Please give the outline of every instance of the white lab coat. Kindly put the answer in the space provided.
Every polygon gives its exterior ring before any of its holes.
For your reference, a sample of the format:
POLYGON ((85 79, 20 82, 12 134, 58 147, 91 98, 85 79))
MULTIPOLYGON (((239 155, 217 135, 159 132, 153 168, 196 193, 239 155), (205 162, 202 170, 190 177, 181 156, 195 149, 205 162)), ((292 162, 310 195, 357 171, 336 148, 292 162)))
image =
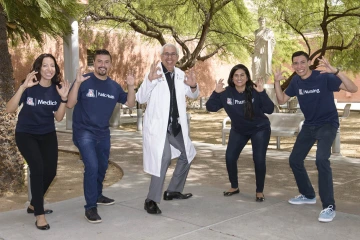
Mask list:
MULTIPOLYGON (((169 116, 170 102, 170 91, 160 62, 158 66, 160 66, 162 77, 149 82, 148 73, 147 73, 139 89, 136 94, 136 99, 140 104, 147 103, 146 111, 144 115, 143 130, 143 161, 144 171, 155 176, 160 177, 161 161, 163 153, 167 130, 169 116)), ((191 98, 197 98, 199 94, 199 88, 197 88, 195 92, 191 92, 191 89, 188 85, 184 84, 185 73, 180 69, 175 67, 175 75, 174 79, 179 116, 179 122, 181 126, 187 158, 189 163, 193 160, 196 154, 196 151, 189 137, 188 131, 189 132, 186 113, 186 102, 185 95, 191 98)), ((171 145, 171 159, 181 156, 179 151, 171 145)), ((159 70, 157 74, 161 74, 159 70)))

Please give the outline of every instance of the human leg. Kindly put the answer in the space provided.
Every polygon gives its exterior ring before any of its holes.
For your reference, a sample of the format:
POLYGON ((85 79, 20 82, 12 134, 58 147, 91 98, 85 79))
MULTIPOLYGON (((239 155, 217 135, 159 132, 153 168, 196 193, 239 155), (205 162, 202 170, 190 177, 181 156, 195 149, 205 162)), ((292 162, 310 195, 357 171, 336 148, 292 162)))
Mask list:
POLYGON ((84 135, 80 137, 74 137, 74 143, 79 150, 80 154, 81 154, 84 165, 84 183, 83 181, 84 189, 84 194, 86 202, 85 209, 88 210, 97 207, 97 201, 98 195, 97 184, 98 166, 98 162, 96 150, 96 144, 97 140, 89 134, 84 135))
POLYGON ((58 159, 58 145, 57 138, 55 130, 54 132, 43 135, 40 142, 40 150, 42 155, 44 170, 44 176, 43 180, 44 182, 44 190, 43 194, 45 195, 45 194, 56 175, 58 159))
POLYGON ((44 169, 42 157, 38 141, 37 136, 28 133, 16 132, 15 134, 15 138, 17 146, 20 152, 25 159, 30 169, 30 186, 32 195, 32 199, 30 203, 34 208, 34 212, 35 216, 44 214, 44 206, 43 208, 44 201, 43 196, 44 198, 44 183, 43 179, 44 169))
POLYGON ((175 137, 172 135, 169 136, 169 143, 174 147, 180 151, 181 153, 178 159, 169 185, 167 189, 168 192, 182 192, 184 188, 187 176, 190 169, 190 165, 191 165, 188 161, 185 148, 182 132, 180 130, 180 133, 175 137))
POLYGON ((149 188, 149 192, 147 196, 147 200, 151 200, 157 203, 160 203, 162 194, 162 191, 166 174, 166 173, 171 161, 171 152, 169 140, 169 135, 167 132, 166 136, 163 153, 161 163, 160 177, 155 176, 153 175, 151 176, 151 180, 149 188))
POLYGON ((331 147, 334 140, 336 136, 336 128, 330 124, 326 124, 318 128, 316 133, 316 137, 318 141, 317 145, 316 158, 316 164, 318 171, 319 193, 322 204, 323 209, 327 208, 331 205, 333 210, 336 209, 334 197, 333 182, 332 175, 332 171, 329 160, 331 153, 331 147))
POLYGON ((292 151, 289 158, 289 162, 295 178, 299 191, 302 195, 309 199, 315 199, 315 192, 313 188, 304 165, 304 161, 308 153, 315 142, 316 141, 314 133, 314 127, 310 126, 303 126, 302 129, 297 137, 292 151))
POLYGON ((226 150, 226 165, 228 173, 229 180, 231 184, 231 188, 236 189, 238 189, 238 173, 237 162, 241 152, 250 138, 249 136, 242 135, 236 132, 232 129, 230 131, 227 149, 226 150))
MULTIPOLYGON (((256 181, 256 193, 263 193, 266 171, 266 154, 270 138, 271 132, 270 128, 255 133, 251 136, 251 140, 253 153, 253 158, 255 171, 256 181)), ((257 196, 262 197, 260 196, 264 194, 258 194, 257 196)))
MULTIPOLYGON (((101 199, 105 200, 103 202, 107 202, 109 203, 104 205, 109 205, 114 203, 114 201, 105 197, 102 195, 103 183, 106 173, 108 166, 109 159, 110 153, 110 136, 98 140, 96 144, 96 153, 98 161, 98 165, 97 184, 97 200, 101 199), (113 201, 108 201, 106 200, 111 200, 113 201)), ((102 200, 101 202, 100 200, 100 204, 102 204, 102 200)))

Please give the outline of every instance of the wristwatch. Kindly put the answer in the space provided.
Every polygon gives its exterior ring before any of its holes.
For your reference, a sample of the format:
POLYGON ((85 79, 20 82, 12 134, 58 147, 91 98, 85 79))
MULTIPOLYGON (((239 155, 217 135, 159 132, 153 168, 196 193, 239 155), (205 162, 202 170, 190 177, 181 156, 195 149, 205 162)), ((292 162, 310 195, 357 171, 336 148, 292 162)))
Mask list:
POLYGON ((62 100, 61 98, 61 103, 67 103, 69 101, 67 100, 62 100))
POLYGON ((194 86, 190 86, 191 89, 196 89, 197 88, 197 84, 194 86))

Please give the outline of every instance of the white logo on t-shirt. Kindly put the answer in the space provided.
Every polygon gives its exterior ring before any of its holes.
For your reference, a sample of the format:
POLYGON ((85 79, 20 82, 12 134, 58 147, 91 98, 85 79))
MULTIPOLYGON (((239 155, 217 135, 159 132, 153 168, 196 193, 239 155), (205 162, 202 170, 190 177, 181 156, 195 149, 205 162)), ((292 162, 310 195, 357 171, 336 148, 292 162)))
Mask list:
POLYGON ((94 90, 93 89, 89 89, 87 94, 85 95, 88 97, 95 97, 94 90))
POLYGON ((34 106, 34 103, 33 98, 29 97, 27 97, 27 98, 26 104, 29 105, 34 106))
POLYGON ((319 94, 317 93, 320 93, 320 89, 316 89, 308 90, 299 89, 299 95, 311 94, 315 93, 319 94))

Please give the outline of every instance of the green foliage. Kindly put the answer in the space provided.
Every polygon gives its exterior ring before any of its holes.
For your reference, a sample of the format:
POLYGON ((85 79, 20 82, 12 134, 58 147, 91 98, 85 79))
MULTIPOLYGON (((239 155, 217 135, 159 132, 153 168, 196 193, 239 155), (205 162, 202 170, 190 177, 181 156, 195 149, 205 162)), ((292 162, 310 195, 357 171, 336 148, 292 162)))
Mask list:
POLYGON ((135 1, 127 0, 104 0, 101 5, 96 1, 91 1, 85 14, 91 16, 92 20, 90 23, 88 18, 84 23, 88 25, 96 24, 94 26, 105 25, 111 28, 120 28, 126 30, 131 30, 140 33, 149 41, 158 41, 161 45, 168 42, 177 43, 181 46, 184 56, 179 62, 181 68, 186 69, 193 66, 195 59, 202 61, 217 54, 224 59, 234 58, 246 59, 251 51, 254 38, 252 33, 255 28, 253 19, 242 1, 236 0, 226 0, 222 1, 208 0, 181 0, 177 1, 169 0, 158 1, 152 0, 139 0, 135 1))
MULTIPOLYGON (((314 60, 320 56, 324 55, 329 58, 334 65, 342 66, 346 70, 350 70, 359 73, 359 69, 355 68, 355 64, 360 57, 360 51, 356 50, 359 46, 360 38, 360 1, 356 0, 315 0, 311 1, 303 0, 296 1, 288 0, 256 0, 254 1, 259 8, 259 15, 264 15, 273 21, 278 23, 277 29, 294 36, 294 40, 296 40, 304 46, 301 48, 310 54, 310 58, 314 60)), ((313 64, 317 66, 317 60, 313 64)))
POLYGON ((7 19, 7 28, 8 36, 12 41, 13 44, 17 43, 20 38, 23 42, 32 37, 41 43, 42 41, 43 33, 45 33, 52 37, 61 36, 71 33, 71 27, 69 23, 69 19, 78 17, 81 5, 77 3, 77 0, 0 0, 2 6, 7 19))

